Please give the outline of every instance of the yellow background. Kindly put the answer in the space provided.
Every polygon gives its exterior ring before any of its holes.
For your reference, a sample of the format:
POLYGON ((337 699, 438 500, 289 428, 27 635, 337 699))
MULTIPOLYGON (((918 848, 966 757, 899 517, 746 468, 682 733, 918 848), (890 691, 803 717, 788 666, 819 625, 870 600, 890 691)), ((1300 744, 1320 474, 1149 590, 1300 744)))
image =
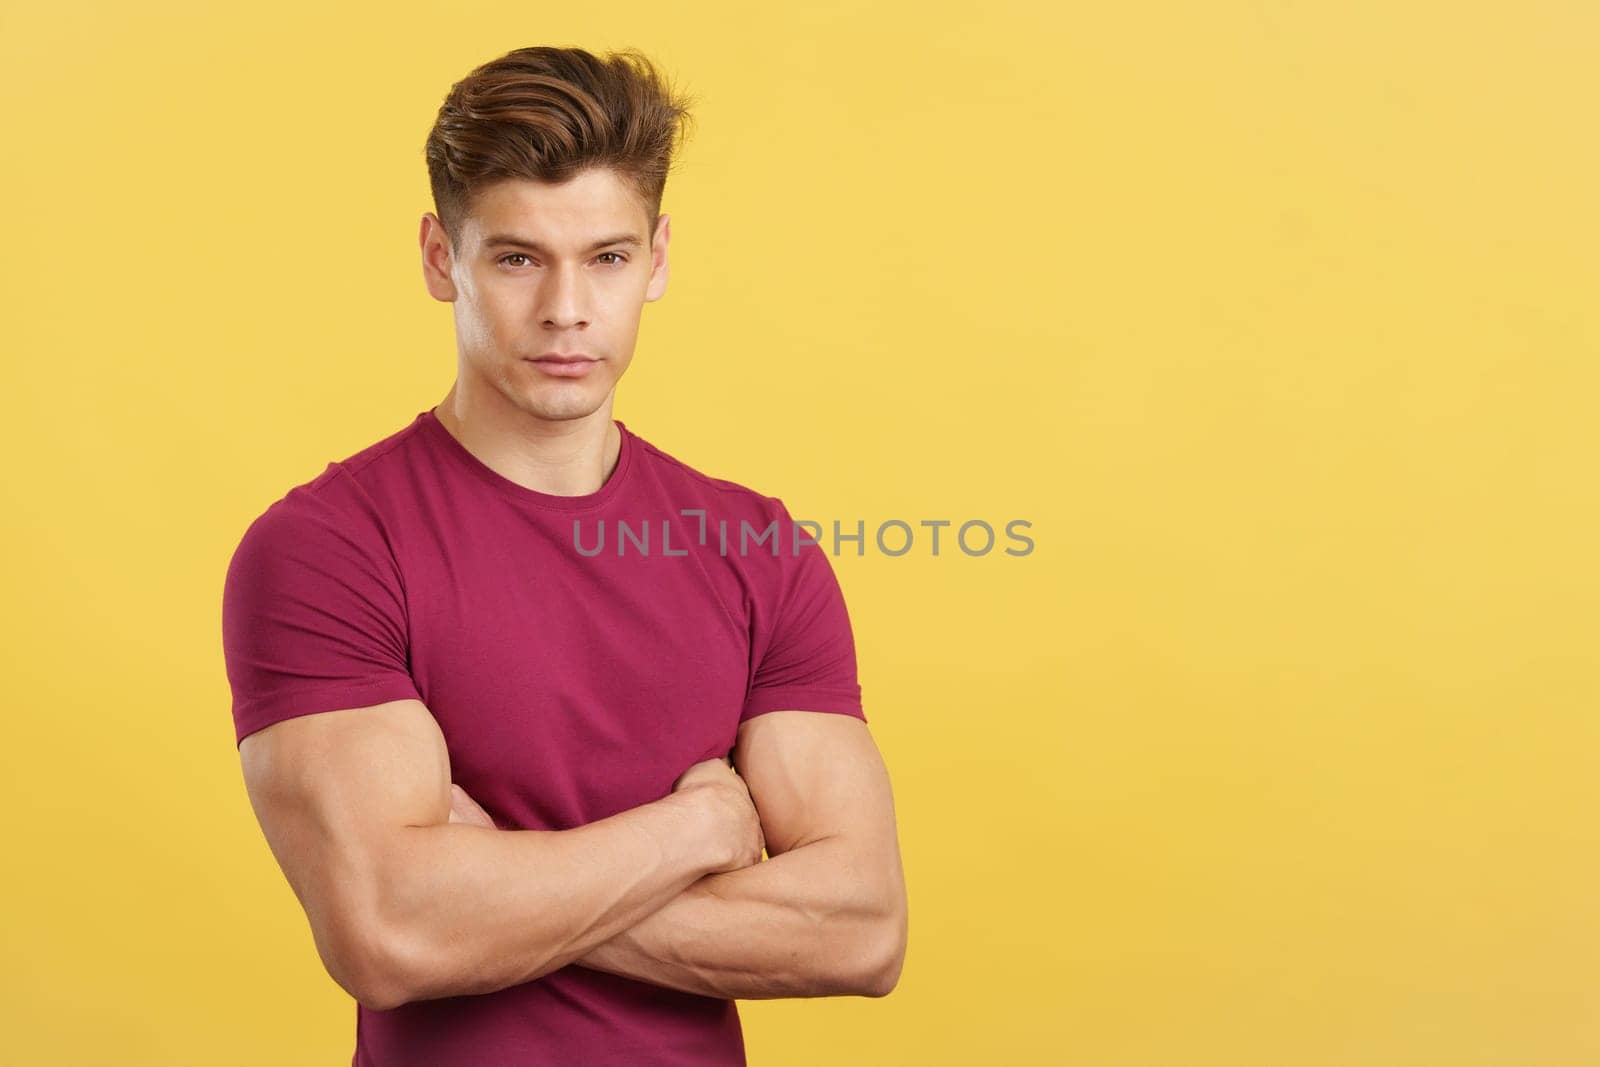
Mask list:
POLYGON ((273 499, 438 402, 455 373, 450 310, 424 293, 415 238, 429 199, 421 144, 448 86, 476 64, 527 43, 642 48, 698 99, 695 131, 665 196, 673 227, 671 287, 645 324, 614 413, 689 464, 784 498, 799 518, 1032 521, 1033 554, 836 558, 857 634, 866 710, 895 784, 912 913, 907 968, 892 996, 741 1004, 752 1064, 1579 1065, 1600 1060, 1600 831, 1597 827, 1597 271, 1596 11, 1577 3, 1364 3, 736 5, 8 5, 0 15, 4 115, 5 583, 4 935, 0 1030, 15 1064, 348 1064, 356 1009, 320 967, 307 926, 248 809, 234 747, 220 641, 221 578, 244 526, 273 499))

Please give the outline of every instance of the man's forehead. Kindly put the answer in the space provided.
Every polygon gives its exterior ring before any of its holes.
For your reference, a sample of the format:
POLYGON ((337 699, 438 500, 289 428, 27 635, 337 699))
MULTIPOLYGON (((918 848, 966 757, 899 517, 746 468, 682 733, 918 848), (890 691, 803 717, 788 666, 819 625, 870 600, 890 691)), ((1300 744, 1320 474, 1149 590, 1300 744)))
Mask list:
POLYGON ((590 170, 558 184, 527 179, 506 179, 478 192, 466 228, 472 238, 486 244, 507 244, 572 246, 587 249, 600 244, 629 243, 643 244, 644 211, 631 190, 608 170, 590 170))

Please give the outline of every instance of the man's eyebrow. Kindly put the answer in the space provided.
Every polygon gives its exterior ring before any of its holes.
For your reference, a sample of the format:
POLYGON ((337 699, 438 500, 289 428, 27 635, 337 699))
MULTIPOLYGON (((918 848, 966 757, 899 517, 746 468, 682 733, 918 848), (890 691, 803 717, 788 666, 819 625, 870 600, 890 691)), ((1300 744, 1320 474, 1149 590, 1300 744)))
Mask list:
MULTIPOLYGON (((502 233, 488 236, 484 243, 485 247, 490 248, 505 246, 514 246, 526 248, 545 254, 550 254, 550 250, 533 240, 513 233, 502 233)), ((604 238, 593 243, 587 251, 594 252, 607 247, 618 245, 642 247, 644 241, 635 233, 623 233, 604 238)))

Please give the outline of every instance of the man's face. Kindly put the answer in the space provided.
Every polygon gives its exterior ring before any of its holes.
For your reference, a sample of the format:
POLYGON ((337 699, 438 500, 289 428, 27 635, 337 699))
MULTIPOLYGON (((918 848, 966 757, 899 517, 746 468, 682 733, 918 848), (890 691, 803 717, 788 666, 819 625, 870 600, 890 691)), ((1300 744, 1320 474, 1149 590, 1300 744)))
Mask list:
POLYGON ((527 414, 552 421, 586 417, 605 405, 632 358, 644 302, 660 298, 666 287, 670 217, 663 215, 652 243, 647 213, 626 185, 610 169, 590 169, 560 184, 510 178, 478 191, 462 227, 460 247, 451 251, 436 215, 424 215, 422 236, 425 276, 432 296, 453 303, 462 376, 469 375, 527 414), (547 355, 588 357, 592 362, 567 365, 536 361, 547 355))

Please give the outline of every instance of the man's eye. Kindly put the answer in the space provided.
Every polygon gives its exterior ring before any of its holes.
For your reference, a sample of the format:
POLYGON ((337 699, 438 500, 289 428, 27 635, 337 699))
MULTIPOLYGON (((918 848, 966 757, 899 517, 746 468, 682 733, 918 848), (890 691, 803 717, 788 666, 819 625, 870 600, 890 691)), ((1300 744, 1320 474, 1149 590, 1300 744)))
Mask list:
MULTIPOLYGON (((500 258, 499 262, 503 264, 514 265, 508 262, 514 259, 523 260, 529 259, 526 255, 519 253, 512 253, 500 258)), ((623 254, 612 252, 600 253, 599 258, 609 256, 614 257, 616 266, 627 261, 627 257, 623 254)))

